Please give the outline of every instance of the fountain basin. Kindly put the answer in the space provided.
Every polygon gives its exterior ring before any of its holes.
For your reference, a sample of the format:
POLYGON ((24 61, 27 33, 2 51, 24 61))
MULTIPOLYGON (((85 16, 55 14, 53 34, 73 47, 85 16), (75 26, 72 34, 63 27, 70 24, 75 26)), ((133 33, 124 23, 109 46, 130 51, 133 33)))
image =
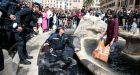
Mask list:
MULTIPOLYGON (((117 50, 118 54, 114 59, 112 62, 113 63, 107 63, 107 64, 92 57, 92 53, 95 48, 96 48, 98 43, 96 38, 95 40, 93 37, 84 37, 86 38, 82 38, 80 42, 81 46, 81 51, 80 51, 77 53, 76 53, 82 64, 90 70, 93 74, 94 75, 138 75, 140 74, 139 70, 140 68, 140 64, 139 66, 140 61, 134 60, 133 58, 129 57, 126 55, 120 52, 124 49, 125 45, 125 40, 121 38, 119 38, 119 41, 117 43, 117 50)), ((115 56, 114 54, 113 56, 115 56)))
POLYGON ((132 33, 125 31, 121 30, 120 32, 119 30, 119 35, 126 40, 126 44, 124 49, 123 52, 124 53, 128 55, 137 56, 139 56, 140 58, 140 41, 139 43, 140 39, 140 34, 136 35, 132 33))

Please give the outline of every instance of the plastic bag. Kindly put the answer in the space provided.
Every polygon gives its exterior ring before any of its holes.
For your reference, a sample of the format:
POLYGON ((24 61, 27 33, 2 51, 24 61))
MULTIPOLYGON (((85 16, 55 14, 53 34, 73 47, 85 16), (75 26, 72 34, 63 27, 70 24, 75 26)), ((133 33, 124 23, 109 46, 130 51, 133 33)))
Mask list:
POLYGON ((110 46, 109 45, 105 46, 104 44, 104 40, 100 41, 102 40, 100 40, 98 45, 97 48, 93 51, 92 56, 95 58, 105 62, 106 64, 108 62, 108 58, 110 54, 110 46))

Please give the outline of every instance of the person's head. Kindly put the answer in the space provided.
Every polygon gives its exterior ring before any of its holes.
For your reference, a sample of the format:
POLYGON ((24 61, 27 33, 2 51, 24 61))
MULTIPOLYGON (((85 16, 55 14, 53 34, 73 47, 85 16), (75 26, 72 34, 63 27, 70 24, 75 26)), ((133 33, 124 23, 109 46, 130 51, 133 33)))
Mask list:
POLYGON ((58 26, 55 32, 61 34, 65 33, 65 30, 63 26, 61 25, 59 26, 58 26))
POLYGON ((107 12, 107 14, 110 14, 111 13, 111 9, 108 9, 107 12))
POLYGON ((47 5, 45 8, 45 11, 48 11, 49 9, 49 7, 47 5))
POLYGON ((41 5, 38 3, 34 3, 33 6, 33 12, 39 12, 41 9, 41 5))
POLYGON ((136 18, 133 18, 133 22, 136 22, 136 18))

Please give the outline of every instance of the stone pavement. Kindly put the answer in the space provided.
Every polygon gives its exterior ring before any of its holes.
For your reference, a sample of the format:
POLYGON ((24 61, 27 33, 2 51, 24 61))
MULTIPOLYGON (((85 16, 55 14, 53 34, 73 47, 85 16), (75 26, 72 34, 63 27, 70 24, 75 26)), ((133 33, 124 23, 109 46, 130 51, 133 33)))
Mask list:
POLYGON ((46 32, 48 33, 45 33, 41 35, 39 35, 35 37, 28 41, 27 45, 27 49, 30 54, 28 55, 33 56, 33 59, 29 60, 33 63, 30 65, 24 65, 20 64, 18 70, 17 75, 38 75, 38 66, 37 65, 38 55, 40 51, 40 49, 43 44, 49 36, 51 32, 46 32))

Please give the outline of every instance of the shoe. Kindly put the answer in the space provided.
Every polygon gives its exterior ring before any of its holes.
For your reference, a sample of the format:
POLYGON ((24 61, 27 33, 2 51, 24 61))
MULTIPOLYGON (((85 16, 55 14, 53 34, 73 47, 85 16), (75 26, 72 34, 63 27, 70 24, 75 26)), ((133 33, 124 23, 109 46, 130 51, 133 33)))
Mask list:
POLYGON ((31 63, 31 62, 27 60, 24 60, 19 63, 26 65, 30 65, 31 63))
POLYGON ((29 59, 33 59, 33 56, 28 56, 25 58, 29 59))

